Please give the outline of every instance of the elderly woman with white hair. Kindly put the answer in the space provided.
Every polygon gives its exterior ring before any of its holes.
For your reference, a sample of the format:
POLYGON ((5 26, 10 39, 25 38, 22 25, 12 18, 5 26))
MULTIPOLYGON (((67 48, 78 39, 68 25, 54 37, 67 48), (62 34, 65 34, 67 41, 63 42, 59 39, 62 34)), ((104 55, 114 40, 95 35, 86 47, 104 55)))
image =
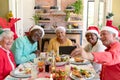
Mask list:
POLYGON ((11 45, 12 47, 14 36, 13 38, 14 33, 12 31, 8 30, 4 30, 0 29, 0 80, 4 80, 4 78, 8 75, 9 75, 10 72, 15 69, 16 65, 13 53, 10 51, 11 45))
POLYGON ((18 38, 15 40, 11 49, 15 56, 15 58, 17 65, 20 64, 27 62, 35 60, 33 59, 37 57, 38 57, 40 53, 40 50, 37 50, 37 43, 44 35, 44 31, 42 27, 35 25, 34 26, 30 28, 29 34, 27 36, 23 36, 18 38))
POLYGON ((66 29, 64 27, 60 26, 58 27, 57 27, 55 31, 56 33, 56 37, 50 40, 48 47, 48 52, 52 51, 53 49, 55 53, 57 53, 59 49, 59 46, 72 46, 73 45, 71 40, 66 37, 66 29))

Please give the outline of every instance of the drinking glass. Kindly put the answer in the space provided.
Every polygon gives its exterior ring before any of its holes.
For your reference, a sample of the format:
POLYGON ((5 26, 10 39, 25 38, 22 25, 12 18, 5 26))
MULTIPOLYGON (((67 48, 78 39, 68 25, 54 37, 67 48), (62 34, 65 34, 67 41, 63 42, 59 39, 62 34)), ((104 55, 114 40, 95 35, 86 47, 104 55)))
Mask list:
POLYGON ((39 60, 37 59, 39 58, 34 58, 34 64, 37 64, 39 60))
POLYGON ((45 52, 41 52, 40 54, 40 58, 44 61, 45 61, 47 56, 45 52))
POLYGON ((44 71, 45 61, 44 60, 40 60, 38 63, 38 66, 37 64, 39 72, 43 72, 44 71))
POLYGON ((32 64, 34 65, 32 65, 31 73, 31 77, 33 80, 36 79, 38 74, 37 65, 32 64))
POLYGON ((68 77, 71 69, 71 68, 69 64, 68 64, 66 65, 65 66, 65 71, 67 74, 68 77))

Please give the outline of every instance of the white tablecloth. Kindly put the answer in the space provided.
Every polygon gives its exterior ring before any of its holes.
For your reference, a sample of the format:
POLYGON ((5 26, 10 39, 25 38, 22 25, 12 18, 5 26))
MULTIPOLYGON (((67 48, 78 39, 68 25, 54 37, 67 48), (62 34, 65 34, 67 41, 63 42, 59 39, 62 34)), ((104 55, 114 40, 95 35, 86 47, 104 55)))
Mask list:
MULTIPOLYGON (((92 64, 82 65, 78 65, 70 64, 70 66, 73 66, 74 68, 74 66, 78 68, 79 69, 85 69, 91 72, 96 76, 92 79, 90 80, 100 80, 98 74, 96 74, 95 70, 93 68, 92 64)), ((29 78, 16 78, 9 75, 3 80, 29 80, 29 78)), ((27 62, 27 64, 28 64, 28 63, 27 62)), ((20 66, 21 66, 21 65, 20 64, 20 66)))

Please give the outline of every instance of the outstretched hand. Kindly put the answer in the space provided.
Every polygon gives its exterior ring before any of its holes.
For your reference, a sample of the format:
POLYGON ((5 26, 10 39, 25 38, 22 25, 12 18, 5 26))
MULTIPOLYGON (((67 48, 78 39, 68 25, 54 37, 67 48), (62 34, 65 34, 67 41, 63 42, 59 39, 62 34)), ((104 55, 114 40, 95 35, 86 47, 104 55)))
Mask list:
POLYGON ((91 53, 87 53, 80 45, 79 48, 74 49, 71 53, 71 57, 74 57, 79 55, 80 56, 85 59, 93 60, 94 57, 93 56, 91 53))
POLYGON ((80 55, 81 55, 82 51, 82 48, 78 48, 74 49, 71 53, 71 56, 74 57, 80 55))
POLYGON ((82 49, 82 47, 78 44, 76 43, 72 44, 78 48, 74 49, 71 53, 71 56, 74 57, 80 55, 81 55, 82 49))

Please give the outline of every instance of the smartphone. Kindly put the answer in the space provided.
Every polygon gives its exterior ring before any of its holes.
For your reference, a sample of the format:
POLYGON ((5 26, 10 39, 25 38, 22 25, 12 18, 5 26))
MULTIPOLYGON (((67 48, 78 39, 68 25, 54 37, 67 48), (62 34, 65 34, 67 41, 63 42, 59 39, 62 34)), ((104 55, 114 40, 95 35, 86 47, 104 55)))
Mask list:
POLYGON ((71 52, 77 47, 75 46, 60 46, 59 49, 59 53, 60 55, 65 54, 69 54, 67 55, 71 54, 71 52))

